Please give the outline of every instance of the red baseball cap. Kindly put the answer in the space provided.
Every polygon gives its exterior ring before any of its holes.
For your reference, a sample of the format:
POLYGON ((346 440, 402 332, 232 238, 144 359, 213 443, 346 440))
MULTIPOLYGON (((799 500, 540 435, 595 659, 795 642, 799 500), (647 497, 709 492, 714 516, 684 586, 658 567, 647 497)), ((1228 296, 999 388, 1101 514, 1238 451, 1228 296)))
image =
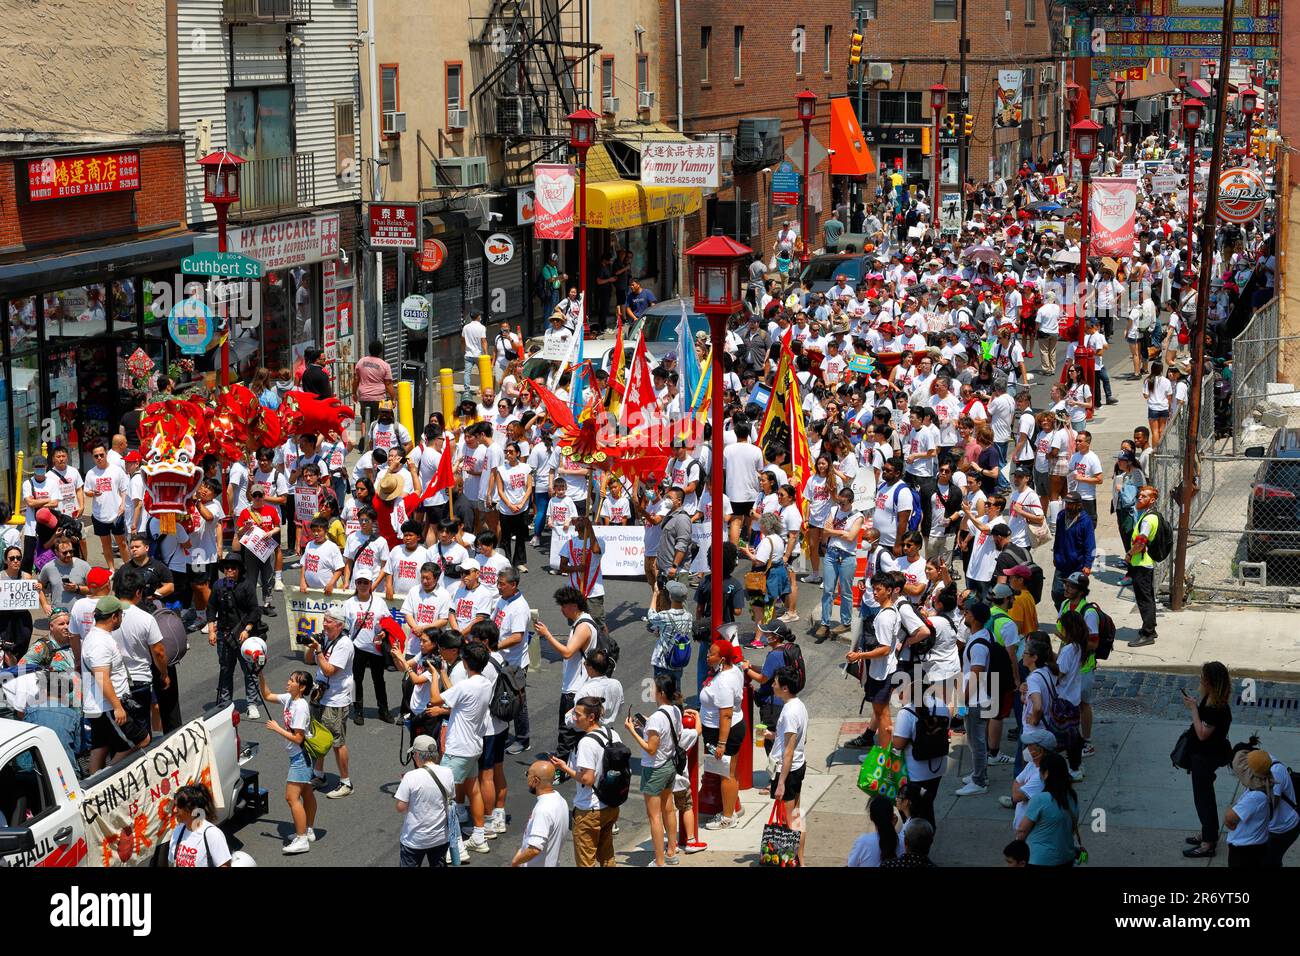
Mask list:
POLYGON ((141 453, 137 450, 133 450, 128 452, 124 458, 124 461, 129 463, 134 462, 141 462, 143 459, 141 453))
POLYGON ((87 572, 86 581, 87 585, 94 590, 103 587, 109 583, 112 577, 111 573, 107 568, 101 567, 93 567, 87 572))

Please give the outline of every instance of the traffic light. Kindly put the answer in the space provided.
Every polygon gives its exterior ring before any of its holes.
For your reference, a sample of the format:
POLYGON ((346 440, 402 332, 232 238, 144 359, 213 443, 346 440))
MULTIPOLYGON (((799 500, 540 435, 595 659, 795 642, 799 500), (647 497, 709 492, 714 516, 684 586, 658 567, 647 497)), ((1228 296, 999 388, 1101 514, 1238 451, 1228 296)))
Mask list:
POLYGON ((927 156, 931 155, 931 131, 929 127, 923 127, 921 131, 921 149, 922 155, 927 156))
POLYGON ((950 112, 945 114, 944 119, 944 131, 947 137, 954 137, 956 133, 956 114, 950 112))
POLYGON ((1265 139, 1265 130, 1261 127, 1256 127, 1252 129, 1251 140, 1253 153, 1256 157, 1263 158, 1268 154, 1268 148, 1265 139))
POLYGON ((969 138, 973 135, 974 125, 974 118, 972 114, 966 113, 964 116, 963 135, 969 138))
POLYGON ((850 55, 849 61, 851 65, 856 65, 860 63, 862 58, 862 50, 864 39, 863 34, 854 32, 851 36, 850 55))

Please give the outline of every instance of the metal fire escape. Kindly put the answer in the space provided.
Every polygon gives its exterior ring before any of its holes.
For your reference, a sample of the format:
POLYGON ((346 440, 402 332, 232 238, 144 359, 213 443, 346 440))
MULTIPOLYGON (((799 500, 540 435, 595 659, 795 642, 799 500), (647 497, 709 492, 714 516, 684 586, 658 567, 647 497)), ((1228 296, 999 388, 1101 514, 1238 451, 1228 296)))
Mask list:
POLYGON ((567 154, 568 114, 589 101, 589 91, 584 88, 590 58, 599 48, 585 33, 585 0, 494 0, 488 16, 471 18, 471 23, 479 28, 477 38, 470 41, 473 72, 478 81, 471 92, 483 137, 500 143, 505 164, 507 185, 523 185, 532 180, 532 168, 537 162, 563 161, 567 154))

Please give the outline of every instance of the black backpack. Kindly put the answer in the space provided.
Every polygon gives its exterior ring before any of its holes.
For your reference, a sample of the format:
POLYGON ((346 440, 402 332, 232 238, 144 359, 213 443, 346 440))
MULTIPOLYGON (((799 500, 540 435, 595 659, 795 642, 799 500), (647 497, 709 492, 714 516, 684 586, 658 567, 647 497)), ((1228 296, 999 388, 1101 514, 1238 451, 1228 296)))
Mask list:
POLYGON ((665 706, 658 709, 667 715, 669 724, 669 732, 674 748, 672 759, 676 774, 685 774, 688 766, 688 755, 681 747, 672 712, 665 706))
POLYGON ((606 653, 609 665, 605 675, 610 677, 614 675, 620 652, 618 644, 608 633, 597 627, 597 640, 596 647, 606 653))
POLYGON ((996 685, 992 688, 994 707, 998 706, 1001 695, 1015 689, 1019 684, 1013 677, 1013 666, 1007 649, 999 642, 990 638, 979 638, 971 644, 984 644, 989 647, 990 673, 996 677, 996 685))
POLYGON ((915 716, 916 724, 915 734, 911 742, 912 756, 919 760, 929 761, 947 756, 950 750, 949 732, 950 726, 950 717, 934 714, 928 707, 921 705, 908 708, 915 716))
POLYGON ((1172 530, 1170 524, 1163 515, 1158 512, 1152 512, 1157 520, 1157 527, 1155 535, 1147 542, 1146 553, 1153 561, 1158 563, 1168 559, 1173 550, 1174 543, 1172 530))
POLYGON ((594 731, 584 736, 592 737, 601 747, 603 754, 593 786, 594 793, 606 807, 619 807, 628 800, 632 776, 630 768, 631 753, 628 747, 620 741, 615 741, 610 732, 594 731))
POLYGON ((507 722, 515 720, 523 709, 526 684, 526 672, 523 668, 508 664, 494 662, 498 675, 493 688, 493 692, 489 705, 489 712, 496 719, 507 722))
POLYGON ((796 642, 789 642, 782 646, 782 652, 784 659, 784 666, 790 667, 796 670, 798 676, 796 689, 796 693, 803 691, 806 681, 806 665, 801 649, 796 642))
MULTIPOLYGON (((1092 603, 1092 607, 1097 616, 1098 625, 1098 643, 1094 652, 1096 660, 1100 661, 1108 659, 1114 647, 1116 635, 1116 627, 1113 618, 1101 609, 1098 604, 1092 603)), ((1086 605, 1084 609, 1086 613, 1086 605)))

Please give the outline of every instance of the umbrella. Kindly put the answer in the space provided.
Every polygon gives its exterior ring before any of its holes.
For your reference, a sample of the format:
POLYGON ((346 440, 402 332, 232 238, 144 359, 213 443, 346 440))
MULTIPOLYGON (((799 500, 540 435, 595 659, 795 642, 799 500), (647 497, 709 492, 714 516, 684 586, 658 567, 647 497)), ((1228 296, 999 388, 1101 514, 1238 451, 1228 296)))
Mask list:
POLYGON ((987 262, 992 265, 1000 262, 1002 258, 1001 254, 997 250, 990 246, 986 245, 976 245, 965 248, 962 253, 962 257, 977 262, 987 262))
POLYGON ((1080 260, 1080 251, 1077 249, 1065 249, 1057 252, 1053 257, 1053 262, 1057 263, 1078 264, 1080 260))
POLYGON ((1064 208, 1061 204, 1051 200, 1044 200, 1030 204, 1026 207, 1029 211, 1037 213, 1054 213, 1064 208))

